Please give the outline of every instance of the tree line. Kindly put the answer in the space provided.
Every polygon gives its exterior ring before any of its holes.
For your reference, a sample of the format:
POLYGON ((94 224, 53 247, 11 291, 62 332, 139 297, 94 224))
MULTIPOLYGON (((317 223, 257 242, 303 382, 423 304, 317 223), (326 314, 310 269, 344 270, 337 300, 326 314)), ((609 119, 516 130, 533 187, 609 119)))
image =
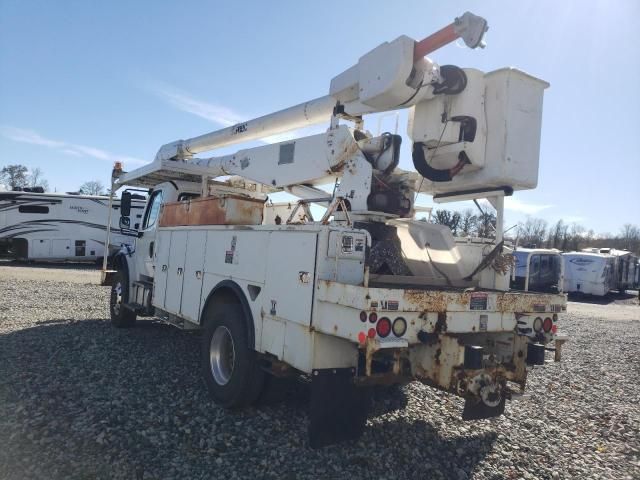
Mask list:
MULTIPOLYGON (((476 213, 472 209, 467 209, 462 212, 453 211, 441 209, 434 212, 431 217, 431 223, 444 225, 450 228, 454 236, 491 238, 495 238, 496 220, 496 216, 494 212, 486 210, 476 213)), ((422 220, 427 222, 427 219, 422 220)))
POLYGON ((596 234, 592 228, 588 230, 576 222, 570 224, 561 219, 551 225, 543 219, 528 217, 526 221, 517 226, 517 234, 518 244, 522 246, 529 245, 534 245, 540 248, 554 248, 564 251, 572 251, 590 247, 609 247, 628 250, 640 255, 640 227, 629 223, 623 225, 618 234, 604 233, 596 234))
MULTIPOLYGON (((521 222, 512 230, 505 232, 505 238, 522 247, 553 248, 563 251, 574 251, 589 247, 609 247, 628 250, 640 255, 640 227, 629 223, 624 225, 618 234, 604 233, 596 234, 592 228, 588 230, 576 222, 570 224, 561 219, 552 225, 542 218, 528 217, 525 222, 521 222)), ((485 211, 476 213, 470 209, 459 212, 442 209, 434 212, 431 217, 431 223, 444 225, 450 228, 455 236, 466 236, 490 238, 495 238, 496 217, 494 213, 485 211)))
MULTIPOLYGON (((4 166, 0 171, 0 184, 5 184, 9 190, 29 188, 41 187, 45 192, 49 190, 49 184, 44 176, 44 172, 39 168, 30 169, 24 165, 16 164, 4 166)), ((103 183, 98 180, 91 180, 81 184, 76 193, 88 195, 106 195, 107 191, 103 183)))

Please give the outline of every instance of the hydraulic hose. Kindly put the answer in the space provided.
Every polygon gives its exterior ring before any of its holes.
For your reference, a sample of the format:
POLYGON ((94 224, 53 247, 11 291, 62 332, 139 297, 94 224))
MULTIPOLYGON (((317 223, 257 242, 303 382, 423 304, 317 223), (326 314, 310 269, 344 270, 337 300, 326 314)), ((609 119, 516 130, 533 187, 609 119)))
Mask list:
POLYGON ((464 151, 461 151, 458 156, 458 163, 453 167, 449 169, 437 169, 432 167, 427 163, 424 151, 424 143, 420 142, 414 142, 413 146, 412 157, 415 168, 422 176, 433 182, 447 182, 451 181, 453 177, 459 173, 465 165, 471 163, 464 151))

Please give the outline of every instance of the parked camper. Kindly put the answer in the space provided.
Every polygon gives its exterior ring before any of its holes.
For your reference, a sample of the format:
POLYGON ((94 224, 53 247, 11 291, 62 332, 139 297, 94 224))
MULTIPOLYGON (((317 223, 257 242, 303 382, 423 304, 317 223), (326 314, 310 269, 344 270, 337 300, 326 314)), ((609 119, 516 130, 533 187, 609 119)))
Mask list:
POLYGON ((634 286, 635 274, 635 266, 637 259, 632 253, 627 250, 622 250, 610 248, 601 248, 600 253, 608 253, 614 257, 614 285, 612 288, 622 293, 634 286))
POLYGON ((532 291, 550 293, 558 293, 562 291, 563 287, 563 274, 564 270, 562 257, 559 250, 543 249, 519 248, 513 252, 515 263, 510 285, 511 289, 517 290, 532 291))
POLYGON ((614 269, 614 257, 608 254, 585 252, 570 252, 562 254, 564 262, 564 291, 568 293, 579 293, 600 296, 604 296, 615 286, 614 269))
MULTIPOLYGON (((109 198, 105 196, 92 196, 72 194, 45 193, 30 191, 1 191, 0 196, 0 252, 9 257, 21 260, 48 261, 95 261, 104 255, 104 239, 107 223, 109 198)), ((113 208, 116 213, 112 217, 114 221, 110 243, 109 255, 125 244, 132 244, 132 238, 121 235, 118 226, 120 204, 119 200, 114 200, 113 208)), ((132 218, 141 218, 145 202, 142 197, 133 202, 132 218)))
POLYGON ((614 259, 614 264, 613 273, 614 283, 611 289, 621 292, 637 287, 636 276, 636 270, 638 262, 638 257, 628 250, 621 250, 608 247, 604 248, 591 247, 583 249, 583 252, 591 252, 611 255, 614 259))

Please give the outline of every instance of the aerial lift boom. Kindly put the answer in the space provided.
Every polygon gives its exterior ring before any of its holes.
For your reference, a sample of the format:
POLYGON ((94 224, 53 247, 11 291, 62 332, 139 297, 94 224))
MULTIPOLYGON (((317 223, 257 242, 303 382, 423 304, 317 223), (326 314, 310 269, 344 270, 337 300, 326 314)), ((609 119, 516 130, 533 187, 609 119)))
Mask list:
POLYGON ((369 113, 410 107, 433 92, 434 88, 444 81, 436 64, 423 58, 435 50, 460 38, 471 48, 483 46, 482 38, 488 27, 485 19, 467 12, 446 27, 418 42, 404 36, 390 43, 384 43, 360 59, 360 63, 333 79, 330 94, 258 118, 186 140, 179 140, 162 146, 156 156, 156 160, 186 159, 199 153, 247 141, 259 139, 315 124, 327 122, 338 107, 345 116, 358 117, 369 113), (380 90, 381 86, 394 87, 388 89, 389 99, 358 94, 358 87, 362 93, 367 83, 369 89, 380 90), (393 61, 395 68, 380 71, 379 67, 384 65, 381 59, 393 61), (395 104, 394 98, 411 100, 395 104), (410 78, 412 85, 401 85, 410 78), (417 95, 424 86, 428 86, 421 95, 417 95), (374 74, 378 77, 377 81, 373 78, 374 74))

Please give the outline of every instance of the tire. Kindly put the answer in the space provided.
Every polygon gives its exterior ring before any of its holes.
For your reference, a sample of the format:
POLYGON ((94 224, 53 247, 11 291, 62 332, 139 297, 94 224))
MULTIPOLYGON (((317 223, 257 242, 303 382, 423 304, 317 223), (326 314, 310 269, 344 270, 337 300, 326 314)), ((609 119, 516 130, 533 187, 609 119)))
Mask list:
POLYGON ((254 404, 260 395, 265 381, 265 373, 259 366, 257 353, 248 345, 248 334, 244 315, 240 306, 236 304, 211 304, 204 315, 204 328, 201 347, 201 364, 202 374, 209 393, 216 403, 225 408, 240 408, 254 404))
POLYGON ((113 279, 110 298, 110 315, 112 324, 118 328, 128 328, 134 326, 136 319, 136 313, 123 306, 128 302, 129 290, 128 279, 126 273, 122 270, 118 270, 113 279))

